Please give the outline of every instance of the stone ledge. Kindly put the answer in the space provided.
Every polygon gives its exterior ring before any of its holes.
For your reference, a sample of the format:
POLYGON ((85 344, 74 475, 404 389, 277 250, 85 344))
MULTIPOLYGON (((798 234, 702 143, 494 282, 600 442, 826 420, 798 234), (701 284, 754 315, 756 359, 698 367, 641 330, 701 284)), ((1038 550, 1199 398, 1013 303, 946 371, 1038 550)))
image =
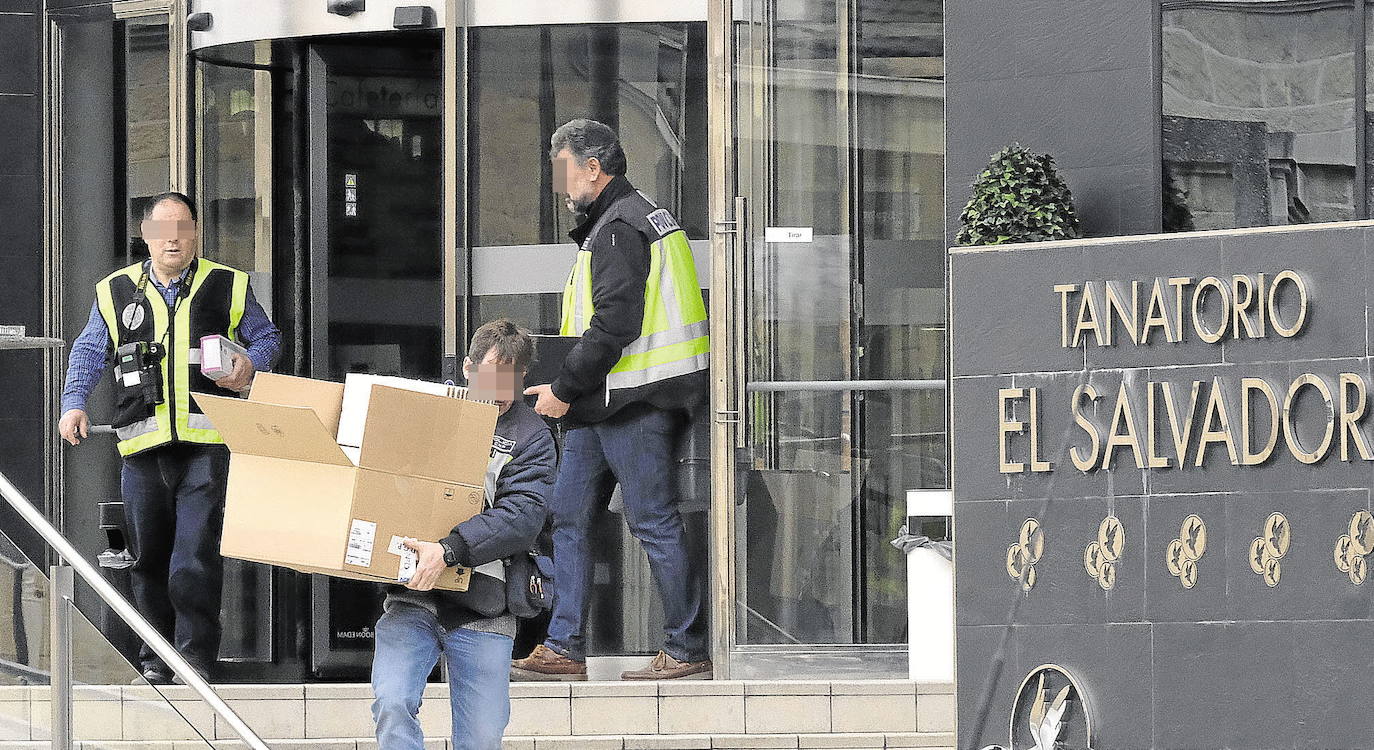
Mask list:
MULTIPOLYGON (((851 733, 844 734, 749 735, 739 734, 707 735, 612 735, 573 737, 505 737, 502 750, 751 750, 773 748, 792 750, 895 750, 899 748, 953 748, 954 740, 951 733, 851 733)), ((221 740, 212 742, 149 740, 145 741, 80 741, 76 743, 77 750, 235 750, 245 746, 239 741, 221 740)), ((373 738, 337 738, 333 739, 296 739, 272 741, 273 750, 378 750, 373 738)), ((50 743, 31 741, 0 741, 0 750, 48 750, 50 743)), ((426 750, 448 750, 448 739, 426 739, 426 750)))

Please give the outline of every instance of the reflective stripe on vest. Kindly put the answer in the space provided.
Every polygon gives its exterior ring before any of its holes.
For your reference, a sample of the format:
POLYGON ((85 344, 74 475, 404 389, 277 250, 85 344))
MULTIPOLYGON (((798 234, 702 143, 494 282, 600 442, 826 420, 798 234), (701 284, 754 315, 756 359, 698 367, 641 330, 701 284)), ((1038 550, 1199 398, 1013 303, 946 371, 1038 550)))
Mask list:
MULTIPOLYGON (((692 253, 684 231, 678 230, 650 244, 650 267, 645 288, 645 300, 641 335, 622 350, 622 357, 612 368, 606 379, 608 400, 610 391, 638 387, 703 370, 709 366, 709 327, 704 300, 699 287, 692 253)), ((561 335, 581 336, 589 327, 595 311, 592 296, 591 251, 580 250, 563 293, 561 335)))
MULTIPOLYGON (((225 335, 234 338, 246 307, 249 277, 246 273, 199 258, 199 266, 188 292, 176 310, 175 321, 168 320, 171 311, 160 292, 150 280, 143 291, 153 318, 153 341, 165 341, 176 348, 160 361, 163 403, 157 405, 149 418, 116 428, 120 456, 127 456, 172 442, 174 422, 177 441, 202 444, 222 444, 223 440, 205 415, 191 413, 190 364, 192 347, 190 323, 196 295, 212 270, 229 270, 234 276, 230 306, 230 326, 225 335), (175 403, 169 403, 174 393, 175 403)), ((97 285, 97 303, 115 348, 119 345, 120 323, 113 292, 113 281, 123 276, 135 283, 142 277, 142 264, 136 264, 111 275, 97 285)), ((116 371, 117 378, 130 375, 116 371)))

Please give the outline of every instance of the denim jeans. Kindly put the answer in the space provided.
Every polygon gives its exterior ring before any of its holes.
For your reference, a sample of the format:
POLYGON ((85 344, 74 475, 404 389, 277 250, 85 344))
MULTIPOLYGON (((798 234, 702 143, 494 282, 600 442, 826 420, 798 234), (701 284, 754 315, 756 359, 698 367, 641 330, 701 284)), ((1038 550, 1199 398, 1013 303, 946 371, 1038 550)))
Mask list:
MULTIPOLYGON (((230 452, 222 445, 169 444, 124 458, 121 486, 131 550, 138 560, 131 570, 131 587, 136 606, 148 621, 166 636, 192 665, 208 673, 218 656, 222 628, 220 620, 223 561, 219 551, 230 452)), ((145 643, 139 655, 143 669, 169 670, 145 643)))
POLYGON ((588 613, 593 561, 588 537, 594 512, 607 504, 617 481, 622 489, 625 521, 645 551, 663 603, 665 622, 664 652, 681 661, 700 661, 708 658, 706 639, 700 622, 701 598, 697 576, 703 572, 693 570, 684 540, 684 524, 677 506, 675 443, 685 419, 682 413, 643 406, 604 422, 571 430, 566 434, 560 466, 551 501, 554 553, 554 605, 546 646, 579 661, 586 658, 584 629, 588 613))
POLYGON ((418 716, 426 681, 442 652, 448 667, 452 721, 452 750, 500 750, 505 728, 509 720, 509 673, 513 640, 507 636, 460 628, 446 631, 433 613, 416 605, 396 604, 379 619, 375 631, 376 644, 372 672, 372 686, 375 698, 372 708, 379 750, 424 750, 424 738, 418 716))

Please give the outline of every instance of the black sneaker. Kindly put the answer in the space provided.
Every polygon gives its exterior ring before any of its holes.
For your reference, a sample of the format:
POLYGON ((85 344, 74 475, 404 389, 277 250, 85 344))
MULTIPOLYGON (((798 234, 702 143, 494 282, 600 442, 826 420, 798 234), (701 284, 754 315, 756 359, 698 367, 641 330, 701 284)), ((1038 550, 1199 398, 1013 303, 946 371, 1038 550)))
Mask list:
POLYGON ((173 677, 170 673, 154 667, 151 667, 144 670, 139 677, 134 679, 131 684, 134 685, 168 685, 173 683, 173 677))

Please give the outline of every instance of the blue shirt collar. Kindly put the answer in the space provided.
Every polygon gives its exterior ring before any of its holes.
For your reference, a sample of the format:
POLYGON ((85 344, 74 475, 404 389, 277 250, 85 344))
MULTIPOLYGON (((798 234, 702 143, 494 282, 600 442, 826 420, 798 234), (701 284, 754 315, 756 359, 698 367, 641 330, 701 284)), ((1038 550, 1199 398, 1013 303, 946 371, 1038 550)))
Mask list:
MULTIPOLYGON (((166 289, 157 277, 152 271, 151 264, 151 259, 145 262, 145 272, 157 288, 162 289, 166 289)), ((178 286, 184 282, 192 269, 192 266, 188 266, 177 278, 172 281, 172 285, 178 286)))

